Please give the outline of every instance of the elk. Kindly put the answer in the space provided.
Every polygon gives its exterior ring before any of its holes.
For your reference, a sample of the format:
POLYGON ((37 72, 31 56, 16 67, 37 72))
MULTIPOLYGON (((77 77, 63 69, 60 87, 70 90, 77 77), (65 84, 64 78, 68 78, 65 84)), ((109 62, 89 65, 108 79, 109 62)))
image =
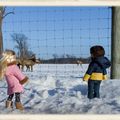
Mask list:
POLYGON ((24 70, 24 66, 26 66, 27 70, 26 68, 26 71, 33 71, 33 66, 37 63, 42 63, 36 59, 30 58, 32 59, 18 59, 17 62, 18 67, 22 69, 23 70, 24 70))
POLYGON ((82 66, 83 62, 79 60, 76 61, 76 62, 79 67, 79 65, 82 66))
POLYGON ((28 67, 27 68, 26 71, 31 71, 29 70, 33 71, 33 65, 35 65, 35 61, 34 61, 31 59, 24 59, 21 61, 22 65, 22 70, 24 70, 24 66, 28 67))
POLYGON ((22 66, 21 61, 21 60, 17 58, 16 61, 17 64, 20 69, 21 69, 21 64, 22 66))

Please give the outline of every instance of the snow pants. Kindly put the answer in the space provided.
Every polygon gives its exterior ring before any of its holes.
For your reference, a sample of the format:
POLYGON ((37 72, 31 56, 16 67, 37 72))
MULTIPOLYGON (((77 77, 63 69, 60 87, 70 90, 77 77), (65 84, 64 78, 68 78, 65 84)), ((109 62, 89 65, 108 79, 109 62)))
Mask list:
POLYGON ((88 97, 89 99, 96 98, 100 98, 100 93, 99 92, 100 88, 101 80, 89 80, 88 83, 88 97))

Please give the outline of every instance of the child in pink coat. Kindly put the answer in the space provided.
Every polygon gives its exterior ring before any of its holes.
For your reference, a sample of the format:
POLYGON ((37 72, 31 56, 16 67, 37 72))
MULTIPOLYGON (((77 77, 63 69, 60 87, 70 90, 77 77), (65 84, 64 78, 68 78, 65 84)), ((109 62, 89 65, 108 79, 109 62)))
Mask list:
POLYGON ((20 95, 23 91, 23 84, 27 82, 28 81, 28 77, 25 76, 21 71, 16 64, 16 59, 15 52, 11 50, 6 50, 3 54, 1 59, 0 60, 0 76, 2 79, 4 75, 5 77, 7 82, 8 88, 7 92, 9 96, 8 97, 6 103, 6 108, 11 108, 13 107, 13 103, 12 101, 14 94, 15 96, 15 103, 16 109, 22 110, 24 109, 22 104, 21 103, 20 99, 20 95))

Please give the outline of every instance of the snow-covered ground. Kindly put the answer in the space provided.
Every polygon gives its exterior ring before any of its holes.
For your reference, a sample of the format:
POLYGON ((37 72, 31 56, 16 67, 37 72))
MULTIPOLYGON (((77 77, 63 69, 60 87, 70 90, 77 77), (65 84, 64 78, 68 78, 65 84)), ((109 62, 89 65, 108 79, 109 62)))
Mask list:
POLYGON ((79 66, 75 65, 64 64, 62 65, 43 64, 39 65, 35 65, 34 68, 34 72, 24 72, 29 78, 29 83, 24 86, 24 92, 21 97, 22 101, 23 105, 24 104, 25 109, 22 113, 14 108, 12 111, 5 108, 5 103, 7 96, 6 92, 7 90, 7 86, 5 81, 0 81, 0 114, 119 114, 120 112, 120 80, 109 80, 111 79, 102 82, 100 91, 101 97, 100 99, 95 99, 89 100, 87 97, 87 82, 82 82, 82 78, 86 70, 88 65, 79 66))

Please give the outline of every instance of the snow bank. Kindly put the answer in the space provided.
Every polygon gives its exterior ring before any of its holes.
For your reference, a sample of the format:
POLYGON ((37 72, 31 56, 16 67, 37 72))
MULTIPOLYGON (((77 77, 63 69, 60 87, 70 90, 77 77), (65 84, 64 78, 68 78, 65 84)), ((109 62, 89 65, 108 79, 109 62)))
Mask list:
POLYGON ((14 108, 13 110, 9 110, 4 107, 7 96, 6 94, 7 86, 5 81, 0 81, 0 113, 3 114, 119 114, 120 112, 120 90, 119 83, 120 85, 120 80, 110 80, 104 81, 102 82, 100 91, 101 97, 100 99, 96 99, 90 100, 87 97, 87 82, 83 82, 82 79, 83 75, 86 70, 88 65, 83 65, 83 69, 81 66, 73 65, 36 65, 34 68, 34 72, 25 72, 25 73, 29 78, 29 83, 23 87, 26 89, 22 95, 22 102, 25 108, 26 109, 22 112, 19 111, 14 108))

